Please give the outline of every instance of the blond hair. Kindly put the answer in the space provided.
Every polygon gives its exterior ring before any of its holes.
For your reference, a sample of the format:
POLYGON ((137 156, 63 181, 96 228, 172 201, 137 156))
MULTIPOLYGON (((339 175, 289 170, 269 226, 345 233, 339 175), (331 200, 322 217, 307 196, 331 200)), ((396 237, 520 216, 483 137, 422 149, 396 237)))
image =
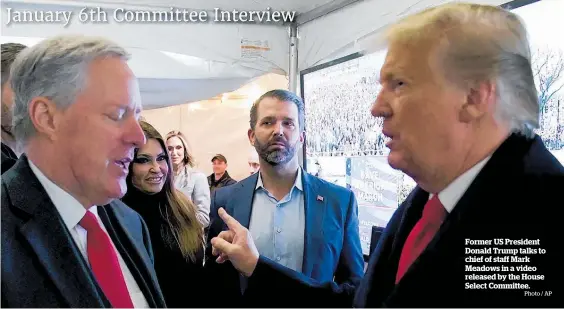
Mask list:
POLYGON ((539 103, 531 66, 531 54, 525 26, 519 17, 513 13, 500 7, 495 6, 461 3, 452 3, 431 8, 407 17, 389 28, 386 36, 388 43, 415 46, 420 42, 434 43, 445 75, 448 80, 468 90, 485 81, 493 81, 497 87, 497 97, 496 118, 506 123, 511 131, 520 133, 532 137, 534 128, 539 128, 539 103))

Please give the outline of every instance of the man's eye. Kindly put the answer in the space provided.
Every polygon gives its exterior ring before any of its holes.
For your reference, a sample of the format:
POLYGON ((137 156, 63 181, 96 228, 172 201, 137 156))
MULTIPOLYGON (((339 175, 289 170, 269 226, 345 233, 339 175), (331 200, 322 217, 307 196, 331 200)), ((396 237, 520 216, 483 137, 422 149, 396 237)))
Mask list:
POLYGON ((122 110, 109 114, 108 115, 109 118, 115 121, 119 121, 122 120, 125 114, 125 110, 122 110))
POLYGON ((400 87, 406 84, 405 83, 405 82, 401 80, 396 80, 393 85, 394 85, 395 88, 400 87))

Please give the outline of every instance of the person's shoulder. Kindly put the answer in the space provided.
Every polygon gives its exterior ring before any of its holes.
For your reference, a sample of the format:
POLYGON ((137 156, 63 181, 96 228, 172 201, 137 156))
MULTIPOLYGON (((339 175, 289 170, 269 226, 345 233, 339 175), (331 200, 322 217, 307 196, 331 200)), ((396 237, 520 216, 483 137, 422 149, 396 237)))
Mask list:
POLYGON ((325 180, 311 174, 307 174, 307 179, 312 187, 317 188, 316 194, 320 195, 324 199, 336 202, 343 207, 345 207, 350 204, 354 197, 353 191, 347 188, 331 182, 325 180))
POLYGON ((233 179, 233 183, 223 187, 217 188, 215 191, 216 196, 228 196, 235 193, 243 187, 252 186, 256 186, 257 179, 257 175, 253 174, 248 177, 243 179, 239 181, 237 181, 233 179))
POLYGON ((208 180, 208 176, 201 171, 193 169, 191 172, 190 172, 193 178, 193 179, 202 181, 203 180, 207 182, 208 180))
POLYGON ((535 137, 532 141, 529 148, 522 161, 524 166, 524 170, 526 174, 534 174, 538 176, 564 176, 564 167, 560 161, 556 157, 545 145, 540 137, 535 137))
POLYGON ((7 171, 13 166, 14 166, 17 161, 17 160, 6 155, 2 151, 1 158, 1 173, 3 174, 7 171))
POLYGON ((556 195, 564 186, 564 167, 554 155, 551 151, 547 149, 542 141, 539 138, 534 140, 530 149, 522 161, 523 167, 523 182, 526 186, 539 192, 539 193, 544 192, 551 195, 556 195))
POLYGON ((190 168, 186 170, 190 175, 194 176, 203 177, 207 177, 201 170, 194 168, 190 168))
POLYGON ((2 176, 1 185, 1 204, 0 202, 2 228, 6 227, 6 222, 10 221, 12 217, 12 204, 9 197, 9 193, 6 185, 5 182, 4 176, 2 176))
POLYGON ((239 189, 238 183, 236 183, 234 184, 225 186, 215 189, 214 193, 215 191, 216 198, 221 198, 229 196, 237 192, 237 189, 239 189))
POLYGON ((117 199, 113 201, 107 206, 110 206, 115 215, 122 218, 129 222, 134 221, 138 221, 142 220, 142 218, 140 214, 136 211, 127 205, 122 201, 117 199))
MULTIPOLYGON (((353 192, 349 189, 340 185, 333 183, 330 182, 321 178, 308 173, 307 174, 307 180, 314 184, 318 187, 328 191, 339 195, 343 194, 347 195, 352 193, 353 192)), ((306 173, 305 170, 304 173, 306 173)))
MULTIPOLYGON (((29 182, 29 173, 24 173, 24 169, 26 168, 22 163, 18 164, 18 161, 10 162, 8 157, 6 163, 2 158, 2 183, 7 186, 8 190, 16 189, 20 189, 22 184, 26 186, 29 182)), ((31 168, 30 170, 28 165, 27 167, 31 173, 31 168)))

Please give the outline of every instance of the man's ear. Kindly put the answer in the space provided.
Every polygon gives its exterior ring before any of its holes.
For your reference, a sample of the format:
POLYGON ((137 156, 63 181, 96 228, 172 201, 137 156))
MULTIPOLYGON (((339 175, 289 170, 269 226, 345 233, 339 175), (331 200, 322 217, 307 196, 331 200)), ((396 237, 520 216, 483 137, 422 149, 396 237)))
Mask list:
POLYGON ((248 132, 248 137, 251 145, 254 146, 255 140, 255 134, 253 130, 251 129, 249 129, 248 132))
POLYGON ((470 123, 480 118, 492 108, 497 94, 497 85, 492 81, 488 81, 486 82, 482 82, 471 88, 466 97, 466 102, 462 106, 459 116, 460 120, 465 123, 470 123))
POLYGON ((56 140, 56 133, 62 123, 62 114, 55 104, 49 99, 45 97, 37 97, 32 99, 28 107, 28 112, 36 131, 46 136, 52 140, 56 140))

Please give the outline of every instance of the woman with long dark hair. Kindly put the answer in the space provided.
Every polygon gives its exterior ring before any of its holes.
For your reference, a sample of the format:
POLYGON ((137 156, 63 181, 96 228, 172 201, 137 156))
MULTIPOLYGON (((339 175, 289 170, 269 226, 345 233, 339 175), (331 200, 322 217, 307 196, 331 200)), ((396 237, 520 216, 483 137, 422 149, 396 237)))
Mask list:
POLYGON ((156 273, 168 307, 198 307, 206 304, 197 304, 199 297, 189 297, 187 293, 194 295, 202 295, 205 291, 203 271, 204 245, 204 235, 203 228, 196 215, 197 210, 195 205, 181 192, 174 187, 172 165, 164 140, 155 128, 146 122, 139 121, 147 140, 146 144, 135 150, 134 160, 130 165, 127 180, 127 192, 122 201, 138 212, 147 223, 153 248, 156 273))

